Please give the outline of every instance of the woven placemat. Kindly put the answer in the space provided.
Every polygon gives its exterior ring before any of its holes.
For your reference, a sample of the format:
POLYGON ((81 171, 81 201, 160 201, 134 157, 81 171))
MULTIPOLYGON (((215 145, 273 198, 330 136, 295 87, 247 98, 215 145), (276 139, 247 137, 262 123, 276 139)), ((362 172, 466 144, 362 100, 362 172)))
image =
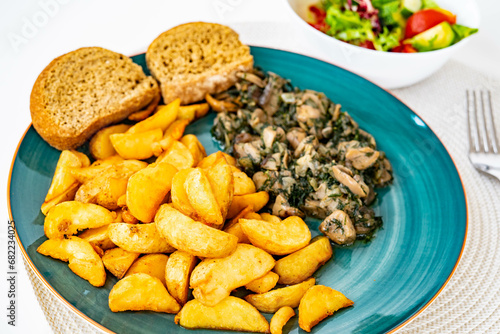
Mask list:
MULTIPOLYGON (((500 333, 500 257, 499 234, 500 212, 500 181, 477 172, 471 165, 467 158, 466 125, 464 103, 465 89, 488 89, 492 92, 493 104, 496 108, 497 123, 500 124, 500 83, 485 76, 457 62, 449 62, 445 67, 432 77, 421 83, 405 89, 394 90, 393 93, 412 108, 435 132, 446 147, 454 160, 460 173, 467 195, 469 218, 466 247, 459 265, 450 281, 430 306, 429 306, 411 322, 397 332, 401 333, 500 333)), ((101 333, 98 329, 75 314, 48 290, 27 264, 28 273, 36 295, 50 325, 55 333, 101 333)))

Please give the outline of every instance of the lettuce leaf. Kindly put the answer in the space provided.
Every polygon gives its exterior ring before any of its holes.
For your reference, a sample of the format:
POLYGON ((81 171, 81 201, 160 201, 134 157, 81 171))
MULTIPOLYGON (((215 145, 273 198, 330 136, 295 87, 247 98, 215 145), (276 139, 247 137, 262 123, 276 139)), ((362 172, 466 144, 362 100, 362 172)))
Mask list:
POLYGON ((470 28, 462 25, 456 24, 455 24, 451 26, 455 34, 455 38, 454 43, 456 43, 465 38, 478 32, 478 28, 470 28))
POLYGON ((351 42, 355 41, 362 42, 368 40, 373 42, 375 37, 370 20, 361 18, 357 12, 349 11, 344 11, 334 6, 328 7, 325 21, 330 27, 328 34, 343 41, 351 42))

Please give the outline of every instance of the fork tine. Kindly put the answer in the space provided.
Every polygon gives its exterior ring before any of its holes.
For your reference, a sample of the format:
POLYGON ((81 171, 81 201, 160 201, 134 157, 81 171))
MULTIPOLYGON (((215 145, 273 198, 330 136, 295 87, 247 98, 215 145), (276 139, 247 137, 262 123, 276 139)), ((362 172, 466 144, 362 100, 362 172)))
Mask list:
POLYGON ((470 117, 470 109, 471 105, 470 96, 470 91, 466 89, 466 109, 467 125, 468 133, 467 131, 468 136, 469 148, 469 152, 473 152, 473 146, 475 149, 475 141, 473 141, 472 134, 472 127, 470 117))
POLYGON ((479 130, 482 140, 483 147, 483 151, 486 153, 490 152, 490 146, 489 132, 487 127, 486 114, 485 106, 484 101, 484 96, 483 91, 479 91, 480 97, 480 101, 481 109, 480 111, 482 119, 481 125, 481 129, 479 130))
POLYGON ((470 152, 480 152, 480 138, 478 130, 477 106, 476 92, 472 90, 471 95, 467 94, 467 102, 468 106, 467 106, 469 134, 469 142, 470 152), (471 107, 473 113, 472 118, 470 114, 471 112, 471 107), (472 102, 469 98, 472 97, 472 102))
POLYGON ((490 132, 489 130, 491 147, 495 154, 498 154, 498 145, 496 131, 493 113, 493 111, 491 99, 491 92, 487 90, 487 99, 489 112, 488 113, 489 122, 487 124, 491 125, 490 126, 490 132))

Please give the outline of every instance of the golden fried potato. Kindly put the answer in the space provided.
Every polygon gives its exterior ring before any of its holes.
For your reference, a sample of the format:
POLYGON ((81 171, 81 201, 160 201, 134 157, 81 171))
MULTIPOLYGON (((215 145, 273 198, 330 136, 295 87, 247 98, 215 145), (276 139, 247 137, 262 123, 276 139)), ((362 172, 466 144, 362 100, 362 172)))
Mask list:
POLYGON ((233 171, 232 174, 233 174, 234 182, 234 195, 242 195, 251 194, 256 192, 256 188, 254 183, 252 179, 245 174, 244 172, 240 171, 233 171))
POLYGON ((235 216, 248 205, 253 205, 254 212, 257 212, 265 206, 269 200, 269 196, 267 192, 262 191, 256 193, 244 195, 237 196, 233 196, 233 200, 230 207, 226 218, 229 219, 235 216))
POLYGON ((148 131, 135 133, 128 133, 130 132, 111 134, 109 137, 112 144, 117 153, 124 159, 135 159, 142 160, 150 158, 154 155, 152 147, 154 143, 159 141, 162 139, 163 133, 161 128, 157 128, 148 131))
POLYGON ((239 222, 232 224, 229 226, 224 228, 224 232, 226 232, 235 236, 238 238, 238 243, 241 243, 250 244, 250 241, 246 235, 243 231, 239 222))
POLYGON ((311 278, 299 284, 288 286, 283 288, 272 290, 268 292, 260 294, 252 294, 245 296, 245 300, 257 308, 259 311, 267 313, 274 313, 283 306, 288 306, 292 308, 299 306, 300 301, 308 289, 315 284, 315 278, 311 278))
POLYGON ((175 248, 203 258, 216 258, 228 256, 235 250, 238 239, 237 237, 228 233, 212 228, 194 220, 179 211, 169 204, 165 204, 160 207, 155 218, 155 222, 160 235, 168 241, 175 248))
POLYGON ((251 245, 245 244, 238 244, 235 251, 225 258, 211 259, 204 259, 193 271, 190 280, 190 285, 193 290, 193 296, 206 306, 214 306, 225 298, 230 295, 231 291, 239 287, 243 286, 264 275, 273 268, 275 261, 272 256, 260 249, 251 245))
POLYGON ((306 223, 299 217, 291 216, 278 223, 263 221, 265 220, 240 219, 239 222, 244 232, 247 236, 252 244, 274 255, 285 255, 296 251, 308 245, 311 239, 311 233, 306 223))
POLYGON ((189 123, 189 121, 187 120, 176 120, 165 130, 163 138, 170 137, 175 140, 177 140, 177 141, 181 139, 184 133, 185 129, 189 123))
POLYGON ((313 239, 309 245, 293 253, 278 260, 277 261, 273 270, 275 272, 279 275, 279 279, 278 283, 287 285, 299 283, 312 276, 314 272, 331 258, 333 254, 332 248, 329 239, 325 236, 318 236, 313 239))
POLYGON ((108 235, 112 242, 122 249, 132 252, 143 253, 170 253, 175 250, 165 239, 160 236, 155 223, 143 224, 111 223, 108 228, 108 235))
POLYGON ((182 213, 190 217, 195 217, 195 212, 193 208, 190 203, 185 190, 184 185, 186 177, 191 171, 194 168, 188 168, 179 171, 173 178, 172 182, 171 197, 173 206, 182 213))
POLYGON ((204 305, 196 299, 189 301, 175 317, 175 323, 183 327, 190 329, 205 329, 226 330, 252 332, 265 333, 269 333, 269 324, 265 318, 251 305, 240 298, 229 296, 214 306, 210 307, 204 305))
POLYGON ((153 163, 130 177, 126 191, 126 201, 127 207, 132 215, 141 221, 147 223, 152 221, 159 207, 170 190, 172 185, 172 180, 177 171, 175 167, 167 163, 153 163))
POLYGON ((282 329, 289 320, 291 318, 295 315, 294 311, 291 307, 287 306, 283 306, 285 307, 282 307, 275 313, 270 322, 270 328, 271 334, 282 334, 282 329))
POLYGON ((78 183, 75 183, 62 193, 53 198, 49 201, 44 202, 41 207, 41 212, 45 215, 47 215, 50 210, 51 209, 58 204, 62 203, 63 202, 70 201, 74 200, 76 193, 80 187, 80 183, 76 182, 78 183))
POLYGON ((75 235, 78 231, 89 228, 95 228, 110 224, 114 221, 114 215, 108 210, 98 205, 83 203, 75 201, 66 201, 68 202, 63 202, 53 207, 46 216, 44 222, 44 231, 46 236, 50 239, 60 239, 67 235, 75 235))
POLYGON ((300 302, 299 309, 299 327, 310 333, 312 327, 341 308, 352 306, 354 303, 341 293, 329 287, 321 285, 316 285, 308 289, 300 302))
POLYGON ((110 210, 115 210, 119 208, 117 202, 120 197, 126 193, 128 180, 125 178, 108 177, 103 175, 104 176, 99 176, 83 184, 78 190, 75 195, 75 200, 84 203, 91 203, 100 205, 110 210))
POLYGON ((195 166, 202 160, 206 157, 206 153, 205 149, 196 136, 191 134, 187 134, 189 135, 186 135, 181 138, 181 142, 187 147, 193 157, 194 161, 194 166, 195 166))
POLYGON ((127 310, 136 311, 149 310, 151 311, 169 313, 178 313, 181 307, 174 298, 170 296, 167 290, 159 279, 143 273, 138 273, 128 276, 117 282, 111 290, 109 296, 109 307, 112 312, 129 311, 127 310))
POLYGON ((262 220, 273 223, 279 223, 283 220, 279 217, 268 213, 261 213, 260 215, 262 220))
POLYGON ((141 121, 145 119, 151 115, 157 108, 158 105, 161 99, 161 94, 157 94, 147 106, 143 109, 132 113, 126 118, 132 121, 141 121))
POLYGON ((257 213, 253 212, 249 212, 245 214, 243 218, 248 219, 254 219, 263 220, 261 215, 257 213))
POLYGON ((73 150, 63 150, 59 157, 51 184, 41 209, 45 216, 52 207, 64 201, 71 200, 75 193, 79 183, 77 179, 72 175, 71 170, 74 168, 85 167, 90 165, 90 161, 86 155, 80 152, 73 150))
POLYGON ((109 225, 105 225, 97 228, 91 228, 84 231, 77 236, 80 238, 87 241, 92 245, 96 246, 103 250, 107 250, 116 247, 116 246, 109 238, 107 231, 109 225))
POLYGON ((101 259, 89 242, 74 236, 71 236, 66 239, 53 240, 49 239, 40 245, 37 250, 40 254, 58 259, 67 262, 69 261, 69 267, 75 274, 88 281, 92 285, 98 287, 104 285, 106 278, 105 270, 101 259))
POLYGON ((275 287, 278 281, 279 277, 277 274, 271 271, 262 277, 256 279, 245 285, 245 288, 259 294, 264 293, 269 291, 275 287))
POLYGON ((201 161, 198 163, 197 167, 205 169, 210 167, 210 166, 214 165, 215 161, 221 157, 222 156, 226 159, 227 163, 232 166, 236 166, 236 159, 229 155, 223 152, 219 151, 218 151, 206 157, 201 161))
POLYGON ((131 265, 126 274, 125 277, 134 274, 138 273, 142 273, 147 274, 160 280, 164 286, 166 286, 165 275, 166 266, 169 256, 165 254, 148 254, 139 258, 131 265))
POLYGON ((182 143, 178 141, 173 141, 165 151, 158 156, 156 162, 166 162, 171 164, 179 170, 186 169, 194 166, 194 159, 192 155, 186 146, 182 143))
POLYGON ((208 103, 200 103, 202 104, 197 104, 181 106, 179 107, 179 111, 177 117, 177 119, 182 120, 187 120, 191 122, 204 116, 208 113, 209 109, 209 107, 208 103))
POLYGON ((222 217, 223 221, 224 221, 230 206, 232 202, 234 190, 234 185, 233 176, 230 165, 228 165, 225 159, 221 158, 222 159, 217 160, 215 164, 209 168, 205 169, 205 172, 210 184, 211 188, 221 212, 222 217))
POLYGON ((99 177, 105 177, 124 178, 128 179, 131 175, 140 170, 147 167, 148 163, 143 161, 131 159, 126 160, 117 155, 105 159, 95 161, 91 166, 83 168, 73 168, 71 171, 72 175, 82 183, 85 183, 99 177))
POLYGON ((107 270, 111 272, 115 276, 119 279, 123 277, 134 261, 139 257, 139 253, 130 252, 118 247, 111 249, 107 250, 102 257, 102 261, 107 270))
POLYGON ((117 154, 116 151, 111 143, 109 136, 116 133, 124 133, 132 126, 124 124, 119 124, 107 127, 100 130, 93 136, 89 143, 89 147, 90 153, 95 159, 104 159, 112 156, 117 154))
POLYGON ((169 125, 173 123, 176 119, 180 103, 180 99, 176 99, 167 105, 158 107, 156 113, 149 117, 144 120, 137 123, 128 129, 127 133, 132 134, 143 133, 157 128, 161 129, 162 133, 167 129, 169 125))
POLYGON ((214 228, 220 228, 224 222, 220 207, 215 196, 208 178, 203 170, 199 168, 193 168, 186 176, 184 187, 189 202, 194 210, 194 219, 214 228))
POLYGON ((172 296, 183 306, 188 300, 189 284, 190 275, 198 261, 196 257, 186 252, 178 250, 171 254, 166 265, 164 279, 166 282, 167 289, 172 296))

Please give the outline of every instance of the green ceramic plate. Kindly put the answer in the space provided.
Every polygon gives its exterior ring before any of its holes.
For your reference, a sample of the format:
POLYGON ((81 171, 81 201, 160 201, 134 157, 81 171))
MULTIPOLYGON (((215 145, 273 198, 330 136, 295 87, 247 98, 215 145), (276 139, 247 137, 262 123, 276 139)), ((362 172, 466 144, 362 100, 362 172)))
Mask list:
MULTIPOLYGON (((436 136, 418 116, 396 98, 377 86, 352 73, 322 61, 291 53, 253 46, 252 51, 257 65, 287 78, 300 87, 325 92, 328 97, 337 102, 357 120, 362 128, 373 134, 381 150, 385 151, 393 165, 395 177, 393 185, 381 191, 374 210, 384 218, 384 226, 370 243, 357 242, 353 247, 335 249, 335 257, 314 274, 319 284, 330 286, 342 292, 355 302, 354 306, 340 311, 313 328, 314 333, 383 333, 399 327, 417 314, 436 297, 452 274, 461 254, 466 234, 466 205, 464 191, 454 163, 436 136)), ((174 324, 172 315, 147 312, 134 312, 112 313, 108 307, 108 293, 117 280, 109 274, 105 287, 95 288, 71 272, 65 263, 37 254, 36 249, 45 239, 40 208, 51 181, 59 153, 44 142, 31 126, 21 142, 13 163, 10 184, 10 208, 21 244, 30 263, 49 287, 63 298, 75 311, 95 324, 117 333, 193 333, 174 324)), ((216 151, 218 146, 211 140, 209 132, 213 118, 213 114, 189 126, 189 132, 197 134, 209 153, 216 151)), ((284 333, 300 333, 296 317, 284 328, 284 333)), ((133 57, 137 63, 145 66, 144 55, 133 57)), ((318 222, 310 221, 310 228, 316 235, 318 222)))

